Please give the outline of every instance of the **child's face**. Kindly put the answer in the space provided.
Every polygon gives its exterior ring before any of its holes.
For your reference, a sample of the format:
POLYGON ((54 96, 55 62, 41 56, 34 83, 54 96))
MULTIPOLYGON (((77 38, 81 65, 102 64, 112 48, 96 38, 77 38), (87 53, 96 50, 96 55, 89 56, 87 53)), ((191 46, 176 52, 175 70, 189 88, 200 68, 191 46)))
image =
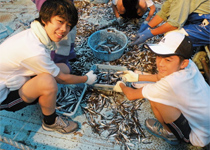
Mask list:
POLYGON ((58 42, 69 33, 71 26, 67 21, 62 18, 58 16, 53 16, 55 17, 52 17, 50 22, 44 23, 45 25, 44 27, 50 39, 55 42, 58 42))
POLYGON ((158 74, 162 77, 169 76, 167 75, 173 74, 171 73, 181 70, 179 69, 183 69, 182 63, 180 63, 180 60, 178 56, 172 56, 166 57, 156 56, 156 63, 158 71, 158 74))

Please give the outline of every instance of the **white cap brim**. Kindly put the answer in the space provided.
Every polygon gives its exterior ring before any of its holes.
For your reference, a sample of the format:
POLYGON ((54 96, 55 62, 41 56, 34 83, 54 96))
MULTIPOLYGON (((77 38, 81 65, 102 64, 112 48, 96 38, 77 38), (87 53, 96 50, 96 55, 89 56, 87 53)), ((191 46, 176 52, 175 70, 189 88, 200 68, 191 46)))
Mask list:
POLYGON ((163 46, 165 45, 157 44, 147 44, 150 49, 155 53, 161 55, 173 55, 174 53, 174 49, 169 47, 163 46))

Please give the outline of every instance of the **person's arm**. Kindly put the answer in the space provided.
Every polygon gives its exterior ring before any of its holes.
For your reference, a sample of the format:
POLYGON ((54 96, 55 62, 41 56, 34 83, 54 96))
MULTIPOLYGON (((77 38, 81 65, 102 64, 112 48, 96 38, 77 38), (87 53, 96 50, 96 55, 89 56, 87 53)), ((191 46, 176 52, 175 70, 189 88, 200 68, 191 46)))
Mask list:
POLYGON ((93 74, 93 71, 88 72, 86 75, 82 76, 78 76, 70 74, 66 74, 62 72, 58 66, 51 60, 50 61, 50 57, 47 57, 43 55, 38 56, 32 57, 26 59, 21 63, 23 67, 30 69, 32 73, 35 72, 31 75, 43 73, 48 73, 55 77, 55 78, 58 83, 65 84, 72 84, 83 83, 92 84, 96 79, 97 75, 93 74))
POLYGON ((112 4, 112 8, 115 16, 117 18, 121 17, 120 16, 117 9, 116 5, 112 4))
POLYGON ((178 29, 179 28, 171 25, 167 22, 162 25, 156 28, 151 30, 151 33, 154 35, 164 34, 164 33, 178 29))
POLYGON ((149 22, 153 15, 155 11, 156 10, 155 5, 151 5, 153 6, 150 6, 150 10, 148 15, 146 19, 144 20, 147 21, 149 22))
POLYGON ((70 74, 64 74, 63 72, 59 72, 59 73, 55 78, 58 83, 63 84, 70 84, 85 83, 87 81, 88 77, 86 75, 84 76, 78 76, 70 74))
POLYGON ((156 27, 158 25, 162 22, 164 21, 160 16, 156 15, 149 21, 148 25, 152 28, 156 27))
POLYGON ((147 75, 143 75, 139 74, 138 81, 143 81, 156 82, 160 80, 160 78, 158 74, 147 75))
POLYGON ((125 82, 131 82, 146 81, 155 82, 160 80, 161 78, 162 77, 158 74, 145 75, 139 74, 129 70, 130 71, 124 71, 124 75, 123 73, 122 78, 124 81, 125 82))
POLYGON ((130 100, 134 100, 138 99, 143 98, 142 92, 142 88, 136 89, 134 89, 130 87, 128 87, 122 83, 120 83, 120 86, 123 92, 129 101, 130 100))

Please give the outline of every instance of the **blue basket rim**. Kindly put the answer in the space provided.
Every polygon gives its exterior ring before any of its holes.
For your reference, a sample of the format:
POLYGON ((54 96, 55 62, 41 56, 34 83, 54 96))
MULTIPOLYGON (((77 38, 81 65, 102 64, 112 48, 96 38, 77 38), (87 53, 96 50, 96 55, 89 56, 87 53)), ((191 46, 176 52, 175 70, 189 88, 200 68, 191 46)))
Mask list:
MULTIPOLYGON (((93 33, 92 33, 88 39, 88 45, 93 51, 98 52, 109 54, 107 51, 104 51, 96 50, 90 45, 90 41, 91 37, 97 33, 108 29, 102 29, 104 30, 99 30, 93 33)), ((128 39, 126 35, 121 31, 115 29, 115 31, 120 33, 124 36, 126 40, 126 44, 120 49, 113 52, 111 52, 111 54, 116 53, 120 51, 126 47, 127 45, 128 39)))

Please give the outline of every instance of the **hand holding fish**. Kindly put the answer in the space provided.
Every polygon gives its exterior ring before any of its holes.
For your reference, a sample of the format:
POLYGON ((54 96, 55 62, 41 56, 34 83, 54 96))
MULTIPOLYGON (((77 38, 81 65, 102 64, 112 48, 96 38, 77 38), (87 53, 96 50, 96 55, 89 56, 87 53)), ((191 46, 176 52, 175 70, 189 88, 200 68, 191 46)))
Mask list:
POLYGON ((137 82, 140 80, 138 80, 139 78, 139 74, 135 73, 134 72, 129 70, 130 71, 124 71, 124 75, 123 73, 122 78, 124 82, 137 82))

